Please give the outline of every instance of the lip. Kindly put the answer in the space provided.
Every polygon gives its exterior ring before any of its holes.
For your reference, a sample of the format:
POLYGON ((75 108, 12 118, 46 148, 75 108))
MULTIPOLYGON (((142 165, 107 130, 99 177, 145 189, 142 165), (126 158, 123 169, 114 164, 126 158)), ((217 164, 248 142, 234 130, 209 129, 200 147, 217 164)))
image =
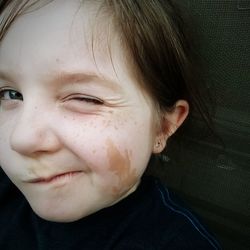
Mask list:
POLYGON ((73 177, 77 175, 78 175, 84 171, 68 171, 70 172, 66 172, 58 174, 51 175, 50 177, 43 177, 35 178, 24 182, 27 182, 25 183, 38 184, 45 184, 67 179, 69 180, 73 177))

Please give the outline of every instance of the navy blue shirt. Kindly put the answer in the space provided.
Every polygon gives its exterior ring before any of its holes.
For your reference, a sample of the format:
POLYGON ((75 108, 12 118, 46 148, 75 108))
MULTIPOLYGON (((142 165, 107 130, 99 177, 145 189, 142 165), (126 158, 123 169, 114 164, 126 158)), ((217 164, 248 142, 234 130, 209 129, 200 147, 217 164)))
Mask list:
POLYGON ((149 250, 174 249, 178 250, 187 249, 221 249, 215 239, 211 236, 200 222, 185 208, 177 203, 175 198, 172 192, 161 184, 158 180, 152 177, 143 177, 141 183, 136 191, 118 203, 108 208, 103 209, 96 213, 75 222, 67 223, 56 223, 43 220, 34 213, 26 200, 16 187, 12 184, 0 168, 0 249, 7 250, 80 250, 106 250, 110 249, 125 250, 149 250))

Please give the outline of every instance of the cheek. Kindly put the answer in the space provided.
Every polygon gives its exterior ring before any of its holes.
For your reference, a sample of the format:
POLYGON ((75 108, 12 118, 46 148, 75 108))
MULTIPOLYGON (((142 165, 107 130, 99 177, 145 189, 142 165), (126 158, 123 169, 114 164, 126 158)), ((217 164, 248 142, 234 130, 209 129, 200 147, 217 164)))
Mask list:
POLYGON ((104 118, 92 120, 87 122, 80 122, 76 120, 76 124, 63 128, 64 132, 60 132, 62 139, 66 145, 77 153, 81 158, 93 163, 90 165, 99 165, 94 163, 111 164, 110 156, 118 154, 117 158, 112 159, 112 163, 119 160, 126 159, 127 164, 131 156, 137 156, 138 159, 141 160, 139 155, 142 155, 142 159, 145 155, 151 154, 152 148, 152 129, 150 123, 147 127, 147 122, 141 122, 128 116, 126 117, 118 117, 110 119, 104 119, 104 118), (122 158, 118 148, 121 150, 122 154, 127 156, 126 158, 122 158), (117 147, 115 151, 114 144, 117 147), (111 140, 113 144, 111 146, 111 140))
POLYGON ((76 121, 74 129, 65 129, 62 139, 67 147, 71 149, 81 160, 86 170, 90 172, 94 183, 102 190, 105 192, 111 193, 114 197, 119 197, 138 182, 145 169, 151 154, 152 141, 151 126, 148 122, 141 121, 129 116, 110 118, 111 119, 100 118, 86 122, 82 122, 76 121), (72 131, 70 133, 66 131, 72 131))
POLYGON ((10 150, 9 140, 10 130, 10 125, 9 127, 2 124, 0 126, 0 166, 4 167, 8 161, 8 159, 11 159, 10 150))
POLYGON ((112 192, 114 196, 119 196, 137 183, 138 179, 138 174, 136 168, 133 168, 131 159, 132 157, 132 151, 130 151, 126 149, 123 154, 121 153, 112 141, 111 139, 107 139, 106 143, 107 147, 108 170, 111 173, 115 176, 116 180, 115 184, 112 188, 112 192))

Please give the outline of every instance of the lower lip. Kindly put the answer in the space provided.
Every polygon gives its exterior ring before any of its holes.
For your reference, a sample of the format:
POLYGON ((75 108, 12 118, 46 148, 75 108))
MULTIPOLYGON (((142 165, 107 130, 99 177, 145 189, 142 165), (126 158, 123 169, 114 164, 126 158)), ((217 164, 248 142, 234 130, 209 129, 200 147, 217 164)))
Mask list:
POLYGON ((62 174, 55 176, 54 177, 47 180, 42 180, 34 182, 32 183, 35 184, 44 184, 61 183, 67 183, 69 182, 79 175, 82 174, 82 171, 78 171, 74 172, 70 172, 63 174, 62 174))

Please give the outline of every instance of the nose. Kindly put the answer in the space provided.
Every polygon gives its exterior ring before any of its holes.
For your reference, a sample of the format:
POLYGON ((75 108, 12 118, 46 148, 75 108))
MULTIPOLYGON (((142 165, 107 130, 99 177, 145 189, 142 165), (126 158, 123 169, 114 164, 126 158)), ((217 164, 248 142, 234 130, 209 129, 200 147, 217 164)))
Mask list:
POLYGON ((29 156, 36 153, 53 152, 58 150, 60 146, 59 140, 55 132, 55 126, 53 126, 53 121, 51 112, 44 110, 40 110, 35 106, 27 108, 23 107, 23 108, 19 115, 10 137, 10 144, 12 149, 17 152, 24 155, 29 156))

